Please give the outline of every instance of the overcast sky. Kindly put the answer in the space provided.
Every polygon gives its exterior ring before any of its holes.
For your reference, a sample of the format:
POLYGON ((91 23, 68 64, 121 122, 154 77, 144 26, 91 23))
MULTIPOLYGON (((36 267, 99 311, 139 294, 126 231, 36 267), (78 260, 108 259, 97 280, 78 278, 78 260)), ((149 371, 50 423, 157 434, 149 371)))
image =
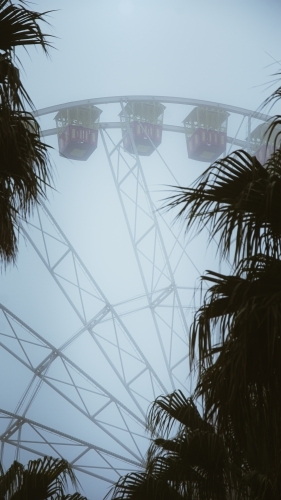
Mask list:
MULTIPOLYGON (((62 103, 99 97, 138 95, 168 96, 199 99, 256 110, 271 91, 268 86, 273 79, 272 74, 280 71, 280 20, 281 8, 279 0, 142 0, 41 0, 31 6, 41 11, 54 10, 46 18, 50 24, 42 26, 44 31, 53 35, 49 59, 40 50, 18 51, 23 67, 21 73, 23 81, 37 109, 62 103)), ((51 153, 56 191, 48 193, 50 210, 111 303, 124 301, 143 292, 110 172, 101 150, 102 144, 99 138, 99 148, 86 163, 71 162, 59 157, 56 136, 45 139, 53 148, 51 153)), ((58 348, 80 328, 80 324, 28 242, 21 241, 17 265, 3 272, 1 277, 0 302, 58 348)), ((27 412, 28 417, 87 440, 88 427, 79 421, 68 423, 67 411, 56 394, 43 393, 27 412)), ((184 139, 165 133, 159 151, 181 184, 190 184, 208 164, 188 161, 184 139)), ((202 238, 188 248, 190 262, 187 258, 179 276, 183 285, 193 287, 198 281, 198 276, 208 265, 215 266, 213 249, 206 251, 206 242, 202 238)), ((9 374, 3 408, 13 412, 32 376, 3 351, 0 357, 9 374)), ((155 154, 144 160, 144 168, 155 202, 159 207, 165 184, 174 184, 173 179, 155 154)), ((91 500, 101 500, 108 486, 105 482, 86 479, 85 491, 91 500)), ((144 350, 147 343, 137 319, 127 320, 137 342, 144 350)), ((166 114, 169 123, 181 125, 186 110, 167 107, 166 114)), ((129 404, 115 380, 102 374, 101 379, 108 390, 118 392, 117 398, 129 404)), ((118 121, 118 110, 116 106, 102 106, 101 121, 109 120, 118 121)), ((86 371, 90 370, 91 360, 87 358, 81 342, 80 358, 73 352, 68 353, 86 371)), ((88 430, 95 433, 88 438, 105 448, 115 447, 109 439, 105 443, 98 431, 88 430)), ((42 129, 54 127, 53 114, 41 119, 42 129)), ((161 357, 151 348, 153 361, 161 373, 161 357)), ((188 241, 178 225, 172 229, 181 233, 182 241, 188 241)), ((246 138, 246 124, 242 125, 240 137, 246 138)), ((188 365, 186 361, 186 375, 182 375, 182 383, 188 379, 188 365)), ((4 318, 0 325, 5 334, 7 328, 4 318)), ((231 133, 235 134, 236 120, 231 126, 231 133)), ((22 460, 28 458, 28 454, 22 454, 22 460)), ((86 462, 95 465, 88 456, 86 462)), ((151 336, 149 341, 157 349, 151 336)), ((171 225, 173 215, 167 219, 171 225)), ((98 371, 102 372, 102 361, 98 371)))
POLYGON ((40 9, 55 10, 48 19, 53 28, 45 28, 58 38, 53 40, 56 50, 51 51, 50 60, 45 60, 40 52, 36 55, 32 51, 30 63, 25 62, 26 84, 38 108, 53 104, 89 97, 132 94, 174 95, 229 103, 244 107, 258 107, 263 99, 262 89, 255 87, 268 81, 272 69, 266 67, 278 58, 278 21, 281 7, 278 1, 249 0, 245 1, 215 0, 211 2, 204 0, 154 0, 150 2, 143 0, 108 0, 101 2, 81 0, 79 9, 74 1, 41 0, 40 9))

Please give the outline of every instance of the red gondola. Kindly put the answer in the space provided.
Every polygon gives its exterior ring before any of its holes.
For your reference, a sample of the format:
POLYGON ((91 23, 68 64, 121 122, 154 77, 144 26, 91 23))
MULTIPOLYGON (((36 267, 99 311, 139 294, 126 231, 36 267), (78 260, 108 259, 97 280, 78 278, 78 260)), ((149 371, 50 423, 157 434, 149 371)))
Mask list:
POLYGON ((280 141, 281 127, 278 125, 274 128, 273 133, 270 133, 270 123, 266 122, 259 125, 251 132, 249 139, 249 145, 251 154, 255 155, 259 162, 263 165, 268 161, 274 151, 274 148, 280 148, 280 141))
POLYGON ((165 106, 157 102, 137 102, 129 102, 124 108, 120 115, 122 125, 123 145, 125 150, 130 153, 133 154, 137 153, 142 156, 150 156, 156 148, 161 144, 162 138, 162 133, 163 115, 165 106))
POLYGON ((70 159, 81 161, 87 160, 97 147, 98 141, 98 123, 101 110, 93 105, 86 106, 82 106, 64 109, 58 112, 55 118, 58 130, 59 130, 58 137, 59 150, 60 156, 70 159))
POLYGON ((195 107, 183 122, 184 123, 186 138, 189 159, 192 159, 209 163, 215 161, 225 151, 227 138, 227 119, 229 115, 227 112, 219 108, 195 107))

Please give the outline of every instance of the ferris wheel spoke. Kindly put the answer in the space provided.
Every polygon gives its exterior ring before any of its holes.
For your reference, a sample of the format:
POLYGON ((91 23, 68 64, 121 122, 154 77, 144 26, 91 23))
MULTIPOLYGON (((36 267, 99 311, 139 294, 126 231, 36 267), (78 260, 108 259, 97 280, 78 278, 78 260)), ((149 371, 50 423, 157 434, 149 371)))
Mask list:
MULTIPOLYGON (((111 135, 107 132, 106 136, 102 129, 101 134, 105 150, 126 222, 140 272, 158 340, 164 361, 169 374, 172 387, 175 388, 170 362, 169 350, 165 346, 163 340, 163 333, 159 327, 158 318, 155 312, 158 298, 155 294, 156 289, 163 288, 170 291, 172 285, 173 292, 177 297, 178 314, 182 315, 182 321, 185 325, 185 331, 187 331, 186 321, 179 295, 176 288, 174 276, 167 252, 162 239, 155 209, 146 184, 139 157, 136 153, 132 160, 133 169, 128 161, 124 161, 123 169, 119 168, 124 156, 114 143, 113 139, 107 140, 111 135), (123 173, 122 178, 122 188, 120 184, 120 173, 121 169, 123 173), (127 191, 123 178, 128 182, 127 191), (126 200, 130 202, 131 206, 127 205, 126 200), (148 265, 149 271, 144 272, 148 265)), ((134 139, 131 137, 132 144, 134 139)), ((187 350, 186 338, 185 345, 187 350)))
MULTIPOLYGON (((75 419, 75 412, 69 410, 71 406, 75 409, 92 424, 113 441, 117 445, 135 458, 139 458, 138 451, 139 453, 139 448, 134 451, 135 440, 132 433, 130 433, 131 443, 130 439, 126 439, 127 444, 116 437, 115 433, 111 432, 111 425, 109 424, 104 416, 104 410, 110 405, 109 413, 113 415, 114 411, 113 406, 121 406, 120 403, 116 404, 116 401, 110 401, 102 406, 96 414, 91 416, 89 408, 85 405, 80 393, 75 384, 73 385, 68 384, 70 388, 78 393, 82 402, 80 405, 71 398, 66 395, 66 390, 65 383, 59 379, 54 379, 50 378, 43 372, 36 376, 38 377, 58 395, 61 399, 66 401, 70 405, 66 405, 68 417, 73 416, 75 419), (64 385, 63 390, 58 388, 58 382, 60 386, 64 385)), ((105 395, 93 390, 89 394, 94 398, 105 395)), ((31 405, 29 400, 27 406, 22 412, 26 414, 31 405)), ((13 356, 26 367, 25 363, 16 356, 13 356)), ((128 410, 124 409, 122 404, 122 409, 125 415, 129 414, 128 410)), ((1 347, 11 354, 11 352, 0 343, 1 347)), ((118 429, 122 431, 127 433, 127 429, 118 429)), ((41 393, 45 393, 44 392, 41 388, 41 393)), ((83 386, 81 390, 85 390, 83 386)), ((134 415, 134 419, 136 422, 136 418, 134 415)), ((52 392, 51 394, 51 401, 52 399, 52 392)))
POLYGON ((90 475, 112 484, 126 471, 134 469, 137 470, 144 468, 144 461, 130 458, 128 454, 122 455, 88 441, 80 439, 75 436, 60 431, 49 426, 44 425, 28 418, 6 410, 0 409, 0 423, 9 422, 4 431, 1 431, 0 438, 2 444, 1 451, 1 460, 10 447, 20 451, 27 451, 38 456, 42 456, 50 455, 61 458, 65 458, 65 449, 71 447, 73 452, 69 462, 73 469, 90 475), (89 466, 91 462, 96 465, 89 466))
MULTIPOLYGON (((200 275, 200 271, 194 262, 194 260, 190 257, 188 253, 187 248, 189 244, 189 240, 183 245, 179 237, 176 233, 172 231, 171 227, 164 218, 161 212, 162 211, 158 211, 158 215, 161 222, 170 235, 174 242, 169 253, 169 258, 171 262, 173 255, 177 249, 179 253, 179 259, 182 259, 183 257, 188 260, 188 261, 199 275, 200 275)), ((173 261, 173 266, 172 268, 174 273, 176 272, 178 265, 177 261, 175 264, 173 261)), ((157 210, 156 206, 155 205, 155 210, 157 210)))
POLYGON ((49 227, 45 230, 41 214, 39 224, 33 223, 33 228, 37 229, 44 241, 44 245, 40 249, 35 236, 32 239, 29 233, 23 226, 22 230, 25 236, 30 242, 75 312, 83 326, 81 330, 69 340, 68 347, 81 336, 89 333, 91 338, 129 394, 140 411, 145 415, 145 411, 136 398, 133 389, 124 376, 124 365, 129 374, 131 370, 130 358, 139 361, 134 364, 134 369, 139 372, 139 377, 143 377, 143 367, 146 367, 146 371, 151 372, 154 385, 150 387, 153 394, 155 385, 160 387, 162 391, 167 392, 161 380, 121 319, 118 314, 110 304, 97 284, 83 264, 81 260, 45 206, 43 206, 44 211, 57 232, 56 241, 63 246, 62 255, 58 251, 57 261, 53 262, 50 256, 46 257, 45 252, 49 252, 49 242, 46 235, 54 235, 49 227), (116 364, 108 353, 103 344, 111 338, 115 353, 121 362, 116 364), (107 315, 111 316, 118 328, 118 342, 116 342, 116 328, 107 328, 105 333, 103 320, 107 315), (71 279, 67 273, 62 273, 61 268, 65 269, 64 255, 72 258, 67 262, 75 267, 71 279), (75 295, 78 301, 73 299, 68 284, 79 292, 75 295), (120 349, 120 340, 122 336, 122 342, 126 347, 126 356, 124 357, 124 350, 120 349), (90 301, 88 305, 85 299, 85 291, 90 301), (95 316, 89 316, 94 313, 95 307, 97 312, 95 316), (77 306, 77 301, 80 307, 77 306))
MULTIPOLYGON (((139 203, 138 194, 139 192, 138 185, 140 181, 139 175, 140 171, 140 165, 137 161, 137 166, 138 172, 136 173, 134 168, 133 181, 134 179, 136 184, 132 190, 136 193, 136 198, 133 202, 134 210, 134 216, 132 221, 129 220, 128 212, 126 209, 124 201, 124 191, 120 189, 111 153, 108 148, 105 137, 101 129, 101 134, 109 165, 112 173, 119 198, 126 222, 140 272, 146 295, 149 305, 153 299, 153 290, 150 289, 151 283, 151 278, 153 277, 154 269, 152 264, 150 273, 149 282, 147 282, 147 277, 144 273, 141 261, 141 256, 142 252, 139 251, 139 245, 136 245, 136 241, 142 242, 146 240, 144 233, 147 235, 152 233, 152 238, 155 239, 155 230, 156 228, 154 220, 152 228, 146 224, 143 232, 138 233, 136 223, 138 220, 136 216, 139 203)), ((160 347, 172 388, 175 389, 173 378, 170 371, 164 346, 153 309, 151 309, 152 313, 152 319, 160 347)), ((144 210, 142 207, 142 212, 147 215, 149 221, 153 220, 153 216, 149 212, 146 207, 144 210)), ((152 249, 152 256, 151 253, 147 256, 144 254, 146 260, 153 263, 153 254, 155 253, 152 249)), ((164 286, 170 285, 170 280, 166 280, 164 286)), ((119 155, 118 154, 117 163, 119 167, 119 155)))
MULTIPOLYGON (((8 319, 9 330, 7 330, 3 340, 8 339, 9 343, 0 342, 0 346, 33 374, 32 379, 17 405, 16 413, 25 416, 38 395, 40 388, 42 393, 42 382, 50 388, 75 409, 122 447, 131 452, 128 447, 109 431, 108 414, 114 412, 115 407, 125 423, 129 419, 130 423, 134 420, 140 429, 145 427, 145 422, 137 415, 91 377, 72 361, 60 350, 45 340, 36 332, 5 308, 0 306, 8 319), (24 345, 30 345, 30 351, 34 355, 26 358, 21 349, 15 349, 12 340, 24 345), (35 357, 34 349, 35 345, 40 348, 41 357, 38 350, 35 357), (37 365, 34 361, 41 358, 37 365), (30 342, 30 338, 37 341, 30 342), (49 353, 46 357, 46 349, 49 353)), ((131 438, 134 444, 136 439, 130 434, 131 438)), ((128 422, 123 430, 127 432, 128 422)))

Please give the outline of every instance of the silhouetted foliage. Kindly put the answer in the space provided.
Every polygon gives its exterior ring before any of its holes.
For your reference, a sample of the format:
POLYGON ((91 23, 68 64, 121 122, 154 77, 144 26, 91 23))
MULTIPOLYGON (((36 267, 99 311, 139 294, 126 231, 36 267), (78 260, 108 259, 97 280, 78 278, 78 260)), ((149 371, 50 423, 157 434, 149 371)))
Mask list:
POLYGON ((28 10, 24 1, 15 5, 9 0, 0 0, 0 159, 0 261, 5 264, 15 261, 18 247, 17 243, 20 221, 28 216, 41 197, 45 197, 45 189, 51 180, 51 173, 47 147, 41 140, 39 126, 30 111, 33 107, 32 101, 21 82, 19 70, 16 64, 15 48, 21 46, 26 48, 31 45, 39 45, 46 54, 50 45, 40 27, 46 13, 40 13, 28 10))
POLYGON ((69 464, 65 460, 52 458, 47 456, 42 459, 32 460, 25 466, 16 461, 13 463, 6 473, 1 469, 0 474, 0 499, 11 500, 88 500, 78 492, 71 494, 67 494, 68 484, 68 479, 74 488, 77 488, 77 480, 69 464))
MULTIPOLYGON (((145 472, 129 474, 118 481, 113 490, 113 499, 142 500, 147 499, 230 500, 280 500, 281 486, 281 231, 281 152, 278 148, 281 117, 277 116, 270 122, 267 137, 277 131, 274 152, 264 165, 245 151, 237 151, 211 165, 190 188, 178 187, 168 201, 168 209, 181 207, 177 217, 184 219, 187 231, 194 227, 198 233, 208 226, 210 240, 218 239, 218 248, 221 258, 231 260, 232 265, 230 275, 207 270, 202 280, 208 287, 203 303, 195 315, 190 331, 190 365, 198 370, 198 380, 193 397, 187 400, 180 391, 158 398, 153 404, 148 416, 148 427, 154 439, 147 455, 147 463, 145 472), (203 402, 202 414, 197 409, 198 400, 203 402)), ((281 97, 281 87, 267 100, 267 104, 281 97)))

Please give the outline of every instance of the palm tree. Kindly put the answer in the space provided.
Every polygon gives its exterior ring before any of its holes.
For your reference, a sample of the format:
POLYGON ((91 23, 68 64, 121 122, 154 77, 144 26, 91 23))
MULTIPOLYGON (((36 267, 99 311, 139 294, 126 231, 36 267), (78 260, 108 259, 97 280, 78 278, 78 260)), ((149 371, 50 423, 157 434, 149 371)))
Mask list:
POLYGON ((28 462, 26 467, 15 461, 5 474, 1 468, 0 475, 0 500, 25 500, 29 499, 36 500, 88 500, 77 492, 73 494, 66 494, 68 478, 73 487, 77 488, 77 480, 70 466, 65 460, 59 459, 54 459, 50 457, 45 457, 42 459, 32 460, 28 462))
MULTIPOLYGON (((210 166, 190 188, 179 187, 165 207, 180 209, 177 217, 184 219, 187 231, 194 228, 199 232, 208 227, 211 241, 218 238, 218 249, 222 258, 232 263, 230 275, 207 270, 202 279, 208 286, 203 303, 195 315, 190 331, 190 365, 198 370, 198 380, 193 399, 182 404, 192 410, 189 414, 197 415, 197 420, 182 419, 182 410, 178 407, 179 414, 174 412, 174 394, 156 400, 148 417, 152 432, 161 431, 165 433, 171 430, 175 419, 181 423, 174 439, 156 438, 150 448, 145 472, 131 474, 120 479, 113 492, 113 498, 133 500, 169 498, 182 498, 190 500, 208 499, 279 500, 281 489, 281 242, 281 151, 278 147, 279 131, 276 136, 275 151, 265 165, 261 165, 257 159, 244 151, 237 151, 210 166), (199 400, 203 401, 202 416, 195 410, 199 400)), ((280 129, 281 119, 278 115, 269 126, 269 135, 280 129)), ((267 102, 281 97, 280 87, 267 102)))
MULTIPOLYGON (((190 355, 191 365, 197 364, 200 373, 194 396, 203 398, 205 418, 216 426, 217 431, 221 433, 232 431, 249 471, 243 480, 248 484, 250 498, 275 499, 280 498, 281 484, 281 429, 279 424, 281 417, 281 192, 281 152, 275 142, 275 151, 265 165, 261 165, 256 158, 243 151, 238 151, 212 165, 204 173, 191 188, 181 188, 169 201, 169 208, 181 206, 179 216, 185 216, 187 230, 196 224, 198 232, 208 225, 210 232, 210 239, 219 238, 218 248, 223 258, 232 259, 232 272, 229 276, 208 270, 202 279, 210 285, 201 308, 196 313, 190 334, 190 355)), ((271 134, 280 123, 280 116, 276 118, 268 128, 271 134)))
POLYGON ((242 479, 238 477, 237 470, 241 473, 241 468, 235 467, 235 446, 229 444, 233 439, 231 433, 227 438, 218 434, 214 426, 202 418, 192 398, 186 398, 181 391, 176 391, 170 395, 158 397, 152 405, 148 417, 147 425, 153 437, 162 435, 154 439, 148 451, 146 471, 130 473, 119 480, 111 493, 114 500, 181 500, 185 499, 204 500, 221 500, 236 499, 234 485, 242 479))
POLYGON ((15 5, 9 0, 0 0, 0 155, 1 159, 0 166, 0 259, 4 264, 15 261, 17 253, 17 245, 20 219, 25 220, 35 204, 39 203, 40 197, 45 195, 45 187, 51 183, 51 175, 48 148, 40 139, 39 125, 30 112, 33 108, 32 101, 22 84, 16 62, 15 48, 19 46, 26 47, 33 45, 40 45, 46 54, 50 45, 42 31, 39 23, 43 21, 46 12, 42 14, 27 9, 24 1, 15 5))

